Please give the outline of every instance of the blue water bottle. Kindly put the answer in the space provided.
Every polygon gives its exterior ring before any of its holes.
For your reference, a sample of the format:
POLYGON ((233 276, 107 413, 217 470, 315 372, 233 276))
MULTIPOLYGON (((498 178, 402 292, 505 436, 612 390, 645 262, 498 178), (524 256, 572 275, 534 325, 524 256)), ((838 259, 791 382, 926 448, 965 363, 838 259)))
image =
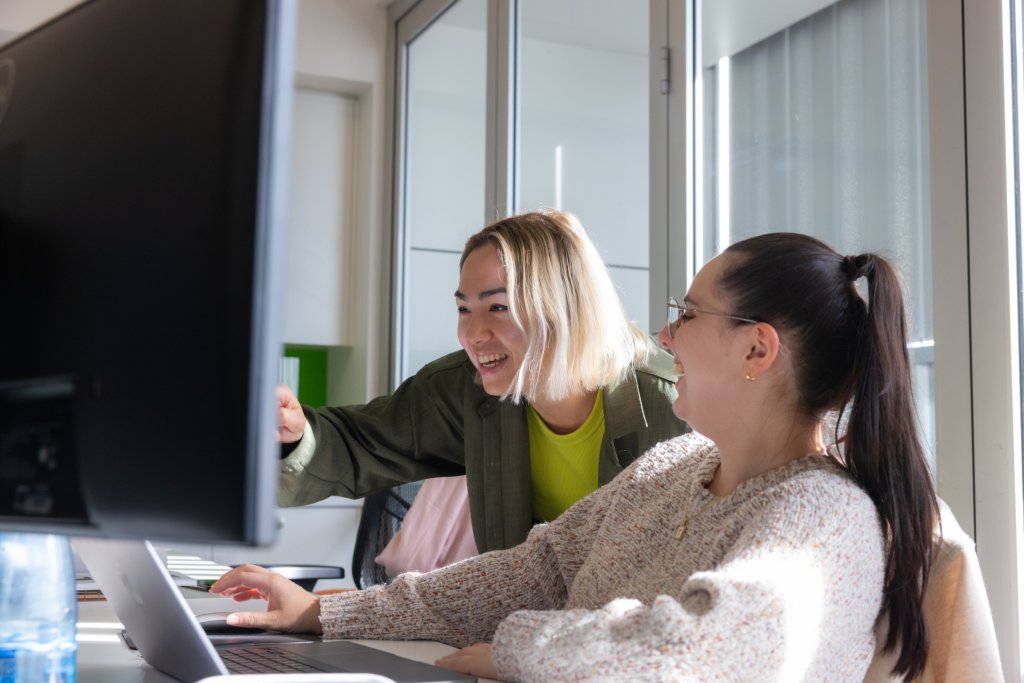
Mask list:
POLYGON ((29 533, 0 532, 0 683, 75 683, 77 599, 73 559, 69 540, 66 536, 29 533))

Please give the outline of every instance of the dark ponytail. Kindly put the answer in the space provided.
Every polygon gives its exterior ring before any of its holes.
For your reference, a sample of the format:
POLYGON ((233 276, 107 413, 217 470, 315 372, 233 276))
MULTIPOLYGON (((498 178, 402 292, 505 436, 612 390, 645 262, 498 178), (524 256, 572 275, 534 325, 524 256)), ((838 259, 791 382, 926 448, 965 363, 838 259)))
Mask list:
POLYGON ((918 432, 913 400, 904 302, 897 272, 887 260, 875 254, 842 257, 818 239, 791 233, 778 233, 746 239, 726 250, 738 257, 724 268, 720 284, 736 315, 766 321, 779 329, 791 351, 801 406, 807 415, 820 418, 828 411, 851 407, 845 435, 836 434, 847 469, 875 503, 887 537, 883 613, 888 616, 889 628, 884 645, 885 651, 900 650, 893 672, 913 679, 923 671, 928 651, 928 638, 923 615, 923 595, 931 564, 933 532, 938 516, 937 500, 918 432), (867 281, 868 302, 862 298, 855 283, 862 277, 867 281))
POLYGON ((889 618, 889 629, 884 646, 888 652, 900 644, 901 650, 894 671, 912 678, 919 674, 923 667, 927 650, 928 639, 923 616, 923 593, 931 563, 933 530, 937 515, 937 502, 917 432, 912 394, 906 325, 901 289, 896 272, 886 260, 870 255, 863 275, 867 278, 869 298, 868 310, 856 361, 854 398, 844 444, 847 467, 875 503, 887 528, 888 540, 885 588, 885 603, 889 618))

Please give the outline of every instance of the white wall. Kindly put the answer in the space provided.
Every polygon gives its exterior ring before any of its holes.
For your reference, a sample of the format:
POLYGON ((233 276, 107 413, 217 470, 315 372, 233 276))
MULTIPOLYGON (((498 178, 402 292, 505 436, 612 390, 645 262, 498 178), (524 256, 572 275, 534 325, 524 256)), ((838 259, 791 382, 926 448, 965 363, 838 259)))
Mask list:
POLYGON ((291 169, 288 194, 287 246, 284 286, 284 339, 286 343, 333 347, 351 345, 352 271, 353 256, 350 245, 354 240, 353 209, 358 203, 354 191, 360 134, 358 114, 360 103, 357 98, 331 90, 296 86, 292 116, 291 169))
POLYGON ((328 403, 344 404, 364 401, 384 391, 379 381, 378 371, 388 342, 382 331, 389 303, 382 298, 382 267, 387 257, 384 251, 387 228, 381 224, 383 213, 383 189, 382 167, 384 143, 387 16, 385 4, 377 0, 301 0, 299 4, 298 33, 296 60, 297 79, 301 85, 351 96, 356 102, 356 138, 352 195, 355 201, 348 214, 353 229, 346 246, 351 256, 343 266, 348 269, 349 309, 345 313, 350 348, 329 354, 328 403))

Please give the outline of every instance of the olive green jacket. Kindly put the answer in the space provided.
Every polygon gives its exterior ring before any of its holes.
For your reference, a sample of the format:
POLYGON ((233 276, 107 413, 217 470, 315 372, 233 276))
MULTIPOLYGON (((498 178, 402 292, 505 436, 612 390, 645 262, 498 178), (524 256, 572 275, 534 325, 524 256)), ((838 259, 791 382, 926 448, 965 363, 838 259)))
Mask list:
MULTIPOLYGON (((357 498, 394 485, 432 477, 466 475, 474 536, 480 552, 510 547, 523 541, 533 525, 531 471, 525 406, 488 395, 476 381, 476 371, 464 351, 458 351, 427 364, 389 396, 377 398, 365 405, 304 410, 309 424, 297 447, 281 460, 278 498, 281 506, 305 505, 333 495, 357 498)), ((689 430, 673 413, 671 407, 676 395, 671 357, 660 350, 646 366, 629 373, 625 379, 604 389, 605 431, 599 457, 599 484, 605 484, 654 444, 689 430)))

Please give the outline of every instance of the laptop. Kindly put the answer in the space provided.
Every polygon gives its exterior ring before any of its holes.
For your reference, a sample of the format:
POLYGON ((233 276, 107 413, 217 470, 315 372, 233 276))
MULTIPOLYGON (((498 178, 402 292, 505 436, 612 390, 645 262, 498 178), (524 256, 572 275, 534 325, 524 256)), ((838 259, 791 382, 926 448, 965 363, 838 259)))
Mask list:
POLYGON ((234 638, 216 647, 200 625, 157 553, 148 541, 75 538, 72 544, 120 620, 138 651, 152 667, 182 681, 191 682, 210 676, 253 672, 252 658, 274 660, 273 669, 296 673, 345 673, 378 674, 399 683, 414 682, 476 681, 472 677, 348 641, 295 638, 280 643, 234 638), (230 663, 241 657, 251 661, 247 666, 230 663))

